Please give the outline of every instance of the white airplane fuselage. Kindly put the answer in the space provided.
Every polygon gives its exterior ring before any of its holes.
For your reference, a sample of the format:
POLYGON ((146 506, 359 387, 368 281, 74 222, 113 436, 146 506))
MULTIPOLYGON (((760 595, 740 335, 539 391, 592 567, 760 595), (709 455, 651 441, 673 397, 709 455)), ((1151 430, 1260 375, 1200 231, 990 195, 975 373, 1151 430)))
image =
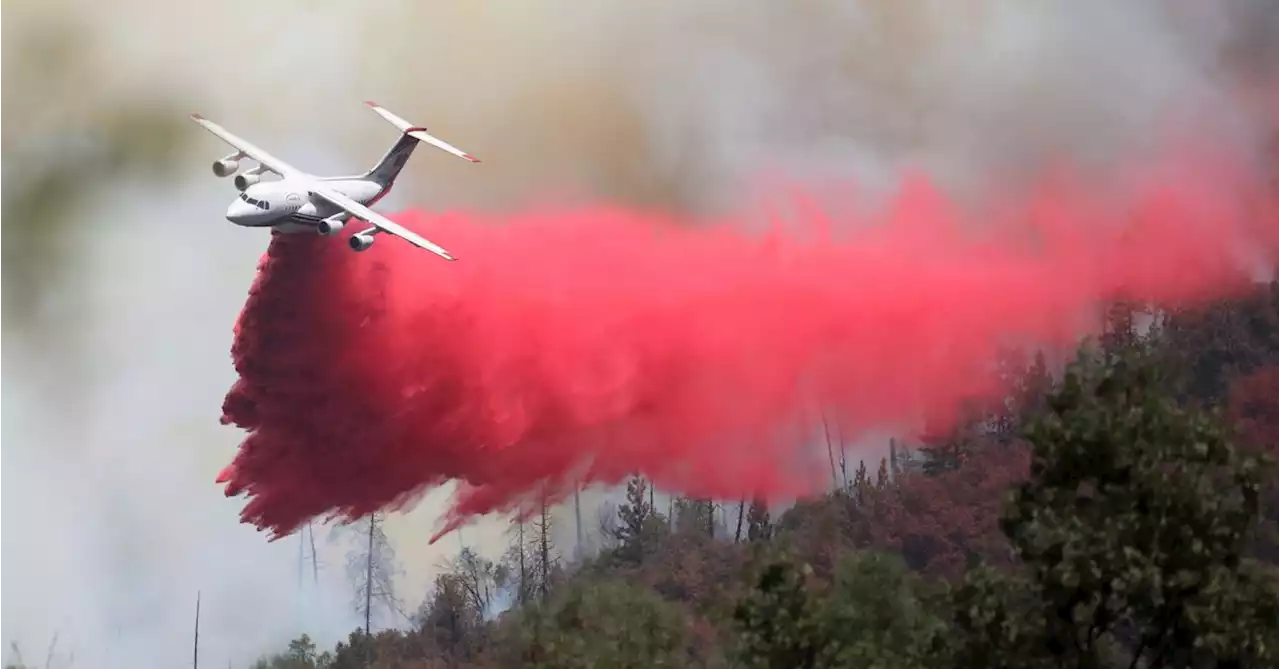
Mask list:
MULTIPOLYGON (((322 222, 335 234, 350 217, 344 210, 310 194, 305 185, 292 183, 287 179, 253 183, 240 190, 239 196, 229 205, 225 217, 236 225, 256 228, 269 227, 283 233, 315 233, 322 222)), ((389 183, 386 188, 374 181, 356 178, 321 179, 328 186, 366 206, 376 203, 391 188, 389 183)))

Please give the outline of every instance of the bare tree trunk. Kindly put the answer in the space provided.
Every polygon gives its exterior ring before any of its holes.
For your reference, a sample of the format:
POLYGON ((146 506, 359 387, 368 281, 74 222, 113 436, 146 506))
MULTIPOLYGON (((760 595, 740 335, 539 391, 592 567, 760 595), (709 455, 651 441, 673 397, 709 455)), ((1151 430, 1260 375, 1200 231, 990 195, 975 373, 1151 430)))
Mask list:
POLYGON ((52 666, 56 652, 55 652, 59 637, 59 632, 55 631, 51 638, 50 644, 47 649, 45 667, 47 669, 52 666))
POLYGON ((310 521, 299 531, 299 544, 297 584, 299 590, 301 590, 305 565, 307 558, 307 549, 309 545, 310 552, 311 570, 313 574, 313 584, 318 586, 318 560, 315 547, 313 526, 310 521))
POLYGON ((305 541, 304 530, 299 532, 298 562, 297 567, 297 588, 300 592, 302 588, 305 555, 305 541))
POLYGON ((365 599, 365 631, 366 637, 369 637, 371 630, 371 610, 373 587, 374 541, 374 534, 376 517, 372 514, 369 519, 368 551, 366 568, 365 599))
POLYGON ((549 589, 549 565, 548 508, 544 491, 541 502, 540 523, 540 543, 541 563, 540 594, 543 601, 545 601, 547 597, 549 589))
POLYGON ((839 481, 837 476, 837 472, 832 443, 825 414, 822 412, 821 417, 824 436, 826 443, 829 458, 833 485, 833 489, 839 489, 839 481))
POLYGON ((847 461, 845 447, 842 430, 837 422, 836 428, 837 438, 840 454, 840 469, 843 489, 847 491, 849 486, 847 470, 847 461))
POLYGON ((656 507, 654 497, 654 488, 653 481, 650 479, 648 482, 648 488, 649 499, 650 513, 656 513, 656 507))
POLYGON ((308 536, 310 544, 313 576, 313 585, 318 586, 318 557, 316 551, 314 537, 314 531, 312 523, 309 521, 307 526, 308 536))
POLYGON ((575 527, 576 535, 576 540, 574 552, 575 554, 575 559, 579 559, 584 555, 583 544, 583 530, 580 505, 580 490, 575 486, 574 497, 575 527))
POLYGON ((525 556, 525 550, 526 548, 524 530, 524 522, 520 521, 518 528, 518 543, 520 582, 519 586, 520 590, 518 598, 521 604, 526 603, 526 595, 528 591, 528 577, 525 556))
POLYGON ((740 542, 743 524, 745 509, 745 497, 740 500, 737 523, 734 539, 735 544, 740 542))
POLYGON ((199 630, 200 601, 201 597, 201 594, 198 590, 195 614, 195 624, 193 642, 193 669, 198 669, 198 652, 199 630))
POLYGON ((707 523, 708 536, 714 539, 715 535, 715 502, 709 499, 707 503, 708 525, 707 523))

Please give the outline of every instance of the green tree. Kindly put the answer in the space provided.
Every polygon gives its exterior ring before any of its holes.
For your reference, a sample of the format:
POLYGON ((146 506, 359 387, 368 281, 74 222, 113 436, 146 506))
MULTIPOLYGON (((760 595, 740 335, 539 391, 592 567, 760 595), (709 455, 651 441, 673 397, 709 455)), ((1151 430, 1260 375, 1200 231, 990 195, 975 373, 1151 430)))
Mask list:
POLYGON ((816 605, 806 583, 813 570, 806 564, 802 565, 790 560, 779 560, 765 566, 747 594, 734 609, 733 618, 739 637, 739 656, 743 665, 755 669, 808 669, 817 666, 818 653, 826 641, 819 638, 815 613, 816 605))
POLYGON ((776 561, 765 568, 753 591, 746 596, 734 612, 740 638, 740 658, 746 666, 763 668, 904 669, 932 666, 945 631, 945 623, 932 609, 922 581, 908 570, 898 557, 872 552, 855 552, 842 555, 829 588, 815 588, 806 584, 813 571, 789 560, 776 561))
POLYGON ((683 497, 676 499, 673 506, 674 524, 677 533, 692 534, 701 534, 712 537, 716 536, 716 504, 714 500, 683 497))
POLYGON ((897 556, 868 551, 847 554, 839 560, 834 582, 822 599, 816 611, 818 632, 829 641, 820 655, 819 666, 857 669, 907 669, 930 666, 932 649, 945 629, 942 619, 931 610, 924 584, 897 556))
POLYGON ((421 648, 416 646, 410 638, 398 630, 385 630, 374 635, 366 635, 363 629, 357 629, 349 634, 347 642, 339 642, 335 647, 331 660, 325 669, 408 669, 423 666, 419 663, 413 663, 411 659, 426 657, 421 648))
POLYGON ((290 642, 286 656, 288 660, 298 667, 314 667, 317 656, 316 647, 314 643, 306 633, 290 642))
POLYGON ((613 553, 622 561, 633 564, 639 564, 646 556, 651 555, 666 532, 666 521, 652 506, 649 487, 645 479, 635 476, 627 482, 626 502, 618 507, 617 512, 619 524, 612 529, 613 537, 619 544, 613 553))
POLYGON ((955 593, 957 640, 955 661, 964 666, 1011 667, 1054 666, 1103 666, 1121 655, 1129 667, 1274 666, 1277 660, 1277 612, 1276 570, 1243 558, 1248 533, 1257 518, 1266 457, 1237 453, 1217 416, 1179 407, 1172 399, 1165 375, 1144 343, 1106 351, 1104 360, 1083 353, 1048 399, 1046 411, 1026 429, 1033 453, 1030 479, 1015 489, 1001 526, 1025 564, 1026 581, 980 569, 955 593))
POLYGON ((511 644, 521 666, 565 669, 599 667, 638 668, 687 666, 692 653, 688 629, 687 613, 677 604, 665 601, 650 589, 630 583, 612 581, 600 583, 578 583, 556 592, 547 603, 531 606, 520 614, 517 638, 511 644))
POLYGON ((480 650, 484 629, 483 611, 477 610, 474 594, 469 592, 465 575, 447 573, 437 576, 432 591, 420 608, 415 620, 423 638, 443 656, 458 660, 469 660, 480 650))
POLYGON ((306 633, 291 641, 286 652, 267 657, 261 658, 252 665, 252 669, 328 669, 332 661, 332 656, 328 652, 319 653, 313 640, 306 633))

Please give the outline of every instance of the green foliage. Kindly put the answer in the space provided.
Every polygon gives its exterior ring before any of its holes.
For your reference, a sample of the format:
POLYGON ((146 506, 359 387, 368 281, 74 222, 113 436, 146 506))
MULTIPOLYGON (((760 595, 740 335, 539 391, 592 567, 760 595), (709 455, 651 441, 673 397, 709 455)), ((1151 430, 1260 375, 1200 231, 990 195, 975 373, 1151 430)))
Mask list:
POLYGON ((716 503, 712 500, 681 497, 676 499, 673 506, 673 523, 677 533, 688 534, 701 534, 714 537, 718 534, 716 530, 716 503))
POLYGON ((653 507, 648 497, 650 491, 647 482, 637 475, 627 482, 626 502, 618 507, 617 513, 620 524, 613 530, 613 538, 620 542, 614 554, 622 563, 639 564, 645 557, 653 554, 662 538, 667 533, 666 520, 653 507))
POLYGON ((687 614, 678 605, 665 601, 648 588, 617 581, 572 585, 557 593, 549 602, 531 607, 520 613, 517 636, 514 640, 514 654, 520 658, 520 666, 570 669, 578 667, 633 667, 637 668, 686 666, 691 656, 687 614))
POLYGON ((1203 666, 1226 662, 1234 666, 1273 666, 1276 661, 1276 572, 1242 562, 1246 536, 1257 515, 1264 459, 1236 453, 1216 416, 1180 408, 1169 395, 1166 381, 1145 344, 1107 352, 1108 363, 1082 356, 1048 400, 1046 413, 1026 430, 1033 447, 1030 479, 1014 490, 1002 528, 1027 566, 1027 582, 985 571, 975 572, 955 595, 957 626, 963 631, 956 651, 964 662, 993 667, 1034 666, 1066 660, 1071 666, 1103 666, 1108 657, 1121 652, 1150 666, 1203 666))
POLYGON ((812 571, 807 565, 800 566, 790 561, 777 561, 765 567, 756 581, 754 588, 735 609, 734 616, 741 639, 741 661, 745 666, 762 669, 787 668, 803 669, 816 666, 819 649, 822 645, 816 625, 815 604, 804 581, 812 571))
POLYGON ((414 637, 394 630, 386 630, 373 635, 366 635, 361 628, 351 632, 346 642, 339 642, 336 646, 331 659, 324 669, 405 669, 418 665, 404 661, 415 656, 420 657, 422 652, 414 637))
MULTIPOLYGON (((471 580, 471 573, 441 573, 435 580, 434 587, 418 612, 416 622, 420 636, 434 647, 444 650, 450 657, 471 658, 480 651, 484 633, 484 617, 488 604, 487 595, 478 594, 474 589, 477 582, 471 580)), ((465 551, 460 563, 465 563, 466 556, 465 551)))
POLYGON ((837 566, 835 582, 821 602, 818 611, 818 629, 827 640, 820 666, 874 669, 909 669, 929 666, 938 638, 945 630, 944 622, 932 611, 922 580, 908 571, 899 557, 874 552, 857 552, 846 555, 837 566))
POLYGON ((834 582, 824 589, 812 584, 813 570, 790 560, 773 561, 762 570, 753 588, 735 609, 734 618, 739 633, 740 659, 744 666, 762 668, 823 668, 910 669, 929 666, 942 644, 941 637, 946 628, 941 618, 932 612, 921 581, 896 557, 870 552, 847 553, 837 565, 834 582))
POLYGON ((951 623, 951 633, 947 638, 947 647, 941 653, 953 666, 997 669, 1038 667, 1046 657, 1046 649, 1040 646, 1035 630, 1043 625, 1038 616, 1037 604, 1031 583, 1028 579, 1000 572, 984 565, 967 572, 963 584, 950 593, 947 616, 951 623))
POLYGON ((327 652, 318 653, 316 645, 306 633, 289 642, 287 652, 259 659, 252 665, 252 669, 330 669, 333 663, 333 656, 327 652))

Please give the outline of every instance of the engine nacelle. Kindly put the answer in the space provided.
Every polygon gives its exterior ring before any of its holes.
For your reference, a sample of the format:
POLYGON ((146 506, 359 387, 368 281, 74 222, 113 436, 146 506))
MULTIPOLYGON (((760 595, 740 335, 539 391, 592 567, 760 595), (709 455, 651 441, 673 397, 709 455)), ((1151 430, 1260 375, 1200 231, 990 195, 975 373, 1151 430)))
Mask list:
POLYGON ((230 159, 221 159, 213 163, 212 169, 215 176, 222 178, 232 175, 239 169, 239 164, 238 160, 230 159))
MULTIPOLYGON (((322 219, 317 225, 317 231, 319 235, 330 236, 338 234, 344 227, 345 223, 340 215, 322 219)), ((372 238, 370 238, 370 245, 372 242, 372 238)), ((355 249, 359 251, 364 249, 355 249)))
POLYGON ((237 175, 233 181, 235 188, 242 191, 252 185, 258 183, 261 179, 260 175, 251 172, 237 175))
POLYGON ((349 240, 349 246, 355 251, 359 252, 364 251, 371 247, 375 241, 373 235, 365 232, 354 234, 349 240))

